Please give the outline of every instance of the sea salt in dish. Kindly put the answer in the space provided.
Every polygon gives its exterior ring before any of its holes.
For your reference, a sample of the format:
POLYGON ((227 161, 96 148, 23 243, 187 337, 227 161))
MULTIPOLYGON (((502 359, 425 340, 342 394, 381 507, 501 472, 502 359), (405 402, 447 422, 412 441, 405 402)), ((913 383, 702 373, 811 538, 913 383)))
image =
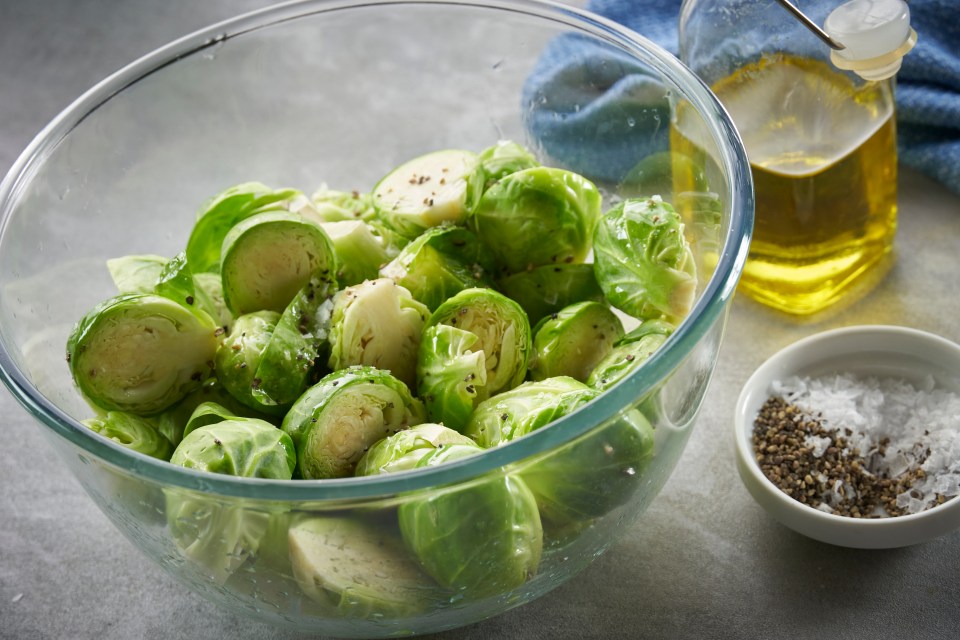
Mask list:
POLYGON ((739 474, 749 492, 766 511, 781 523, 810 538, 842 546, 862 548, 886 548, 917 544, 960 528, 960 500, 955 499, 960 483, 960 424, 960 346, 940 336, 910 328, 891 326, 860 326, 833 330, 807 337, 773 355, 757 369, 744 386, 736 407, 735 442, 739 474), (762 437, 774 440, 755 443, 755 421, 765 412, 762 437), (796 446, 795 454, 779 450, 786 445, 796 446), (776 466, 782 478, 767 475, 776 466), (796 420, 792 429, 785 423, 796 420))

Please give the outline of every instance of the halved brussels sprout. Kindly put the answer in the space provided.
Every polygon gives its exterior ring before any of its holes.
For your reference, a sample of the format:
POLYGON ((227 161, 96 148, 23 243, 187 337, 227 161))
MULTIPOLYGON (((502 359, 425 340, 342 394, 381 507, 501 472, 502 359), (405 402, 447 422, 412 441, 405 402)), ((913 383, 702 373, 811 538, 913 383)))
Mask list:
POLYGON ((293 405, 283 419, 282 427, 291 437, 297 452, 297 470, 301 478, 310 479, 345 477, 353 474, 356 463, 373 443, 410 426, 424 422, 423 405, 402 382, 387 372, 366 366, 355 366, 333 372, 308 389, 293 405))
POLYGON ((220 263, 222 244, 228 232, 235 224, 257 213, 268 211, 284 211, 288 209, 290 202, 301 196, 301 192, 293 189, 274 190, 260 183, 251 182, 236 185, 225 190, 205 203, 198 213, 197 220, 187 243, 186 256, 192 272, 196 274, 209 271, 217 271, 220 263))
POLYGON ((488 188, 494 183, 507 175, 526 169, 541 166, 535 156, 527 149, 515 142, 507 140, 502 140, 480 152, 479 159, 484 178, 484 189, 488 188))
POLYGON ((333 277, 337 268, 333 244, 319 225, 295 214, 280 212, 269 212, 248 217, 231 228, 224 239, 221 261, 221 275, 225 300, 229 309, 236 315, 265 310, 282 312, 313 276, 333 277))
MULTIPOLYGON (((423 568, 442 586, 455 590, 470 599, 497 595, 520 586, 537 572, 543 543, 542 525, 534 496, 521 479, 495 472, 482 481, 444 488, 425 490, 422 496, 413 496, 398 507, 400 528, 405 544, 414 552, 423 568)), ((477 445, 453 444, 427 453, 417 464, 418 468, 442 464, 481 453, 482 449, 477 445)))
POLYGON ((383 237, 376 233, 372 227, 361 220, 345 220, 334 222, 325 222, 320 225, 332 241, 337 260, 338 270, 336 276, 339 283, 345 286, 354 285, 364 281, 378 278, 380 267, 390 262, 391 254, 386 245, 383 237))
POLYGON ((372 193, 374 206, 380 219, 395 231, 412 240, 426 229, 446 222, 457 223, 462 222, 475 206, 483 188, 483 177, 477 155, 466 150, 443 150, 433 152, 410 160, 393 170, 375 186, 372 193))
POLYGON ((520 470, 519 475, 526 483, 535 496, 542 518, 556 525, 563 526, 599 517, 628 502, 633 495, 647 480, 644 471, 654 454, 654 430, 640 410, 630 409, 613 421, 596 429, 579 439, 545 455, 520 470))
POLYGON ((270 423, 258 419, 234 417, 197 428, 186 435, 174 451, 170 461, 174 464, 187 468, 235 476, 291 480, 296 462, 296 453, 290 436, 270 423))
POLYGON ((367 365, 387 371, 410 387, 415 383, 417 356, 424 325, 429 316, 429 309, 414 299, 408 290, 385 277, 345 288, 334 297, 331 328, 329 338, 330 348, 329 367, 336 370, 355 365, 367 365))
POLYGON ((145 294, 153 293, 159 276, 169 259, 165 257, 150 254, 131 255, 110 259, 106 262, 108 270, 119 294, 132 294, 136 293, 145 294))
POLYGON ((414 615, 422 611, 435 595, 436 585, 420 568, 403 543, 392 531, 386 530, 378 523, 368 523, 353 517, 322 516, 303 520, 289 529, 289 547, 293 573, 303 593, 318 603, 333 606, 340 615, 362 618, 385 616, 393 619, 414 615))
POLYGON ((406 429, 374 443, 358 462, 354 474, 358 476, 364 476, 403 471, 414 469, 422 458, 432 451, 455 444, 470 445, 476 444, 470 438, 448 427, 433 423, 424 423, 406 429))
POLYGON ((671 323, 660 319, 645 321, 618 340, 608 354, 594 366, 586 381, 587 385, 602 391, 611 387, 644 362, 662 345, 673 331, 674 327, 671 323))
POLYGON ((199 387, 212 374, 212 365, 217 343, 213 320, 206 314, 191 310, 165 297, 149 294, 126 294, 109 299, 96 306, 74 327, 67 344, 67 357, 72 375, 80 390, 89 401, 105 410, 118 410, 143 415, 159 413, 171 406, 199 387))
MULTIPOLYGON (((472 333, 480 339, 473 350, 483 350, 487 374, 485 384, 477 389, 479 400, 514 387, 522 382, 525 376, 532 347, 531 331, 527 315, 515 301, 492 289, 472 288, 463 290, 445 302, 431 315, 428 326, 446 325, 472 333)), ((418 360, 418 372, 430 366, 430 354, 422 351, 418 360)))
POLYGON ((123 446, 148 456, 163 460, 169 460, 174 448, 168 439, 162 435, 150 421, 142 417, 124 412, 110 411, 103 415, 83 420, 84 425, 103 436, 123 446))
POLYGON ((554 314, 542 319, 534 329, 533 347, 534 355, 530 369, 533 380, 541 380, 558 376, 569 376, 582 382, 586 381, 596 364, 608 354, 616 341, 625 334, 621 319, 603 303, 587 301, 571 305, 554 314))
POLYGON ((508 174, 484 192, 474 212, 467 220, 468 225, 488 247, 495 258, 509 273, 517 273, 540 265, 584 262, 590 250, 593 231, 601 212, 601 196, 595 185, 580 175, 556 168, 536 167, 508 174))
POLYGON ((377 217, 373 204, 372 194, 355 191, 350 192, 331 189, 324 184, 311 195, 313 210, 310 214, 303 213, 309 217, 315 216, 320 222, 333 222, 349 220, 371 221, 377 217))
MULTIPOLYGON (((249 407, 272 414, 282 414, 287 407, 274 401, 263 402, 262 398, 254 395, 254 390, 264 382, 258 373, 264 354, 274 335, 275 330, 281 316, 273 311, 261 311, 242 315, 237 318, 230 332, 222 341, 216 351, 215 360, 217 376, 222 385, 236 400, 249 407)), ((292 402, 299 394, 287 401, 292 402)))
POLYGON ((476 407, 463 433, 485 448, 491 448, 519 438, 556 420, 599 396, 599 392, 572 378, 563 376, 537 381, 528 381, 515 388, 487 399, 476 407))
POLYGON ((663 318, 675 323, 687 315, 694 301, 697 284, 695 261, 684 233, 684 225, 673 207, 655 197, 628 199, 604 213, 595 233, 594 244, 594 262, 596 278, 609 302, 620 310, 639 319, 663 318))
POLYGON ((467 288, 491 286, 487 276, 495 272, 496 265, 485 246, 467 228, 451 225, 441 225, 427 230, 403 248, 395 258, 381 268, 380 275, 389 278, 410 291, 414 298, 424 304, 432 311, 448 298, 467 288))
POLYGON ((481 395, 479 390, 485 389, 487 384, 486 356, 479 344, 480 338, 470 331, 439 323, 424 330, 417 362, 418 394, 424 403, 429 417, 459 431, 465 427, 474 407, 481 395))
POLYGON ((498 287, 501 292, 518 302, 527 313, 531 324, 535 325, 544 317, 574 303, 584 301, 594 301, 601 302, 605 299, 594 274, 593 264, 565 264, 545 265, 503 277, 498 282, 498 287))

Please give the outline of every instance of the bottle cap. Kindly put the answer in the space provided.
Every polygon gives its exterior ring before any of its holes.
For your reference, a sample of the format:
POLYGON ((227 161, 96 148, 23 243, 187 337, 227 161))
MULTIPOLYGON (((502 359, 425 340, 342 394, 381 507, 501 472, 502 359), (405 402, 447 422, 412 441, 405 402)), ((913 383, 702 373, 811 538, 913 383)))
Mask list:
POLYGON ((838 68, 852 71, 868 80, 882 80, 894 75, 900 70, 902 57, 914 47, 918 36, 910 26, 910 9, 903 0, 850 0, 831 11, 824 24, 824 31, 832 38, 842 44, 845 48, 831 51, 831 60, 838 68))

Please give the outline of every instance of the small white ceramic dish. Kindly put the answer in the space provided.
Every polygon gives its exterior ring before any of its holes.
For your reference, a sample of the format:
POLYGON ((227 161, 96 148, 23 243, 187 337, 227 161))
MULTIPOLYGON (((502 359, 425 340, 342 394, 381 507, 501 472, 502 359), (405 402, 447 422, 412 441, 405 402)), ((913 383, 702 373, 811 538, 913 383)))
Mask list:
MULTIPOLYGON (((960 527, 960 499, 954 498, 920 513, 877 519, 861 519, 831 514, 801 503, 783 492, 765 476, 756 462, 751 441, 754 421, 760 409, 771 394, 771 383, 795 375, 812 377, 846 372, 860 376, 894 377, 917 382, 931 374, 938 386, 960 393, 960 345, 937 335, 907 327, 874 325, 849 327, 815 334, 792 344, 775 354, 756 370, 744 386, 736 405, 735 426, 736 457, 741 478, 754 499, 778 521, 796 531, 813 539, 841 546, 860 548, 889 548, 906 546, 930 540, 960 527)), ((956 426, 960 430, 960 415, 956 426)))

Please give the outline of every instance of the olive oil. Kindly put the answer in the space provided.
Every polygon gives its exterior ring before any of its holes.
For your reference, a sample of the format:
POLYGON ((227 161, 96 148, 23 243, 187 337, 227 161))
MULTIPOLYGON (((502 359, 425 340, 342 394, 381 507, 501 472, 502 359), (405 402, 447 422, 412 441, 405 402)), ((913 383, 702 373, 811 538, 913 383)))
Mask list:
MULTIPOLYGON (((869 284, 891 253, 896 227, 896 141, 892 90, 889 82, 857 84, 825 62, 777 54, 746 66, 711 87, 728 110, 743 139, 753 173, 756 205, 754 232, 747 264, 739 284, 742 291, 768 305, 795 314, 810 314, 831 306, 858 284, 869 284)), ((681 118, 672 131, 673 149, 692 153, 690 136, 684 135, 681 118)))

